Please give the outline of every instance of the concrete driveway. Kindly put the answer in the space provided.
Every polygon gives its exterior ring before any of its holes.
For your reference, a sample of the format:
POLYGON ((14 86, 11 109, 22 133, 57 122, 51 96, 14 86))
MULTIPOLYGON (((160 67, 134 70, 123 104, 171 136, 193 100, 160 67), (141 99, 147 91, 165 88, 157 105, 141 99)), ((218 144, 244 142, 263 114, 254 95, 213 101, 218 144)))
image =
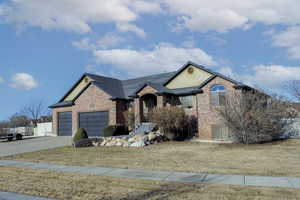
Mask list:
POLYGON ((22 140, 16 141, 6 142, 8 141, 0 141, 0 157, 13 155, 30 152, 47 149, 58 147, 62 146, 71 145, 71 137, 65 136, 61 136, 59 137, 40 137, 26 138, 22 140))

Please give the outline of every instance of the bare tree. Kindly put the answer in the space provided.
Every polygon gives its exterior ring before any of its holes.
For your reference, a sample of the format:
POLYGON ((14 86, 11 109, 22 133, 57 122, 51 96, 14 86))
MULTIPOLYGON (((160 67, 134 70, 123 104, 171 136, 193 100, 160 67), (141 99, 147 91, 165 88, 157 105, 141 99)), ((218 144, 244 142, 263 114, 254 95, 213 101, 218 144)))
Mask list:
POLYGON ((300 80, 294 80, 296 81, 291 81, 293 82, 289 83, 288 88, 289 91, 292 96, 300 103, 300 80))
POLYGON ((270 96, 258 91, 238 91, 226 96, 225 105, 220 107, 217 109, 223 118, 225 123, 231 131, 234 138, 239 142, 246 144, 264 142, 280 138, 284 134, 286 129, 292 122, 291 118, 295 118, 297 114, 294 109, 291 108, 291 103, 284 98, 276 95, 270 96))
POLYGON ((6 134, 6 131, 3 129, 9 128, 9 121, 0 121, 0 137, 5 134, 6 134))
POLYGON ((129 129, 130 131, 134 129, 135 121, 135 114, 134 109, 130 109, 126 111, 123 113, 124 121, 125 119, 125 124, 129 129))
POLYGON ((12 115, 9 120, 10 120, 9 122, 9 126, 12 128, 17 127, 21 127, 28 126, 30 123, 30 121, 26 115, 22 115, 22 114, 17 113, 13 115, 12 115))
POLYGON ((39 100, 39 101, 29 104, 22 109, 21 113, 29 117, 33 122, 35 126, 36 126, 39 119, 43 114, 45 110, 44 103, 44 101, 43 100, 39 100))

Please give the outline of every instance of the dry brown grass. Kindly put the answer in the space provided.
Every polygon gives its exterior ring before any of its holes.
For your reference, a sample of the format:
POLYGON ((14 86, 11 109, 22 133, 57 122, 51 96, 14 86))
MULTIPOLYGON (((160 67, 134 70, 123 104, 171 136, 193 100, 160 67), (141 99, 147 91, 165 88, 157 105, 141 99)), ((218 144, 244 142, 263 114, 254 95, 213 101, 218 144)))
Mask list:
POLYGON ((38 162, 44 162, 58 164, 122 168, 173 171, 196 172, 234 174, 257 175, 280 176, 293 176, 300 177, 300 140, 289 140, 263 144, 251 145, 225 144, 209 144, 203 143, 181 142, 174 143, 174 142, 153 145, 143 148, 105 147, 97 147, 74 149, 71 147, 64 147, 2 158, 3 159, 11 159, 38 162))
POLYGON ((0 190, 39 196, 59 199, 90 200, 106 200, 110 199, 115 200, 142 200, 146 199, 153 200, 178 200, 185 199, 196 200, 200 199, 243 200, 276 200, 289 199, 293 200, 300 199, 300 190, 282 188, 252 187, 221 185, 184 184, 162 182, 147 181, 141 180, 112 178, 88 175, 83 175, 72 173, 52 172, 44 170, 36 170, 8 167, 0 167, 0 190))

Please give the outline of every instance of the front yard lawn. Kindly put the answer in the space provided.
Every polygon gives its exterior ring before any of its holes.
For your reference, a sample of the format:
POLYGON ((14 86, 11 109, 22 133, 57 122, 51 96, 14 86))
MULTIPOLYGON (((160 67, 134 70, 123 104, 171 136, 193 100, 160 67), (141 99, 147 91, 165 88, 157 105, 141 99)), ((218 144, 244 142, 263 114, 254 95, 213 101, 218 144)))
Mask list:
POLYGON ((140 200, 144 199, 155 200, 175 200, 188 199, 192 200, 205 199, 240 200, 245 200, 256 199, 265 200, 300 199, 300 191, 286 188, 249 187, 223 185, 183 184, 163 182, 159 182, 130 179, 123 179, 104 177, 89 175, 83 175, 72 173, 54 172, 43 170, 24 169, 12 167, 0 167, 0 190, 52 198, 58 199, 91 200, 140 200))
POLYGON ((171 142, 148 146, 144 148, 122 147, 95 147, 75 149, 69 146, 23 154, 1 158, 6 159, 20 160, 34 162, 43 162, 57 164, 121 168, 125 168, 168 171, 200 172, 209 173, 234 174, 256 175, 275 176, 293 176, 300 177, 300 140, 293 140, 279 141, 271 143, 252 145, 228 144, 214 144, 190 142, 171 142))

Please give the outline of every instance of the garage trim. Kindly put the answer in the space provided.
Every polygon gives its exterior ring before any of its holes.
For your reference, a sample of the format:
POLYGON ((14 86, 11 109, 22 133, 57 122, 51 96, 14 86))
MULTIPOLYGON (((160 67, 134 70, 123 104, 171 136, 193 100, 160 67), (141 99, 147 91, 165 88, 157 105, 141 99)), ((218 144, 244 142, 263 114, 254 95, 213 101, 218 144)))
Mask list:
MULTIPOLYGON (((56 123, 57 121, 56 130, 57 136, 61 136, 60 133, 59 128, 60 130, 60 114, 63 113, 71 113, 71 135, 69 136, 73 136, 73 116, 72 111, 60 111, 62 112, 57 112, 56 115, 56 123)), ((53 123, 52 126, 54 125, 53 123)))
POLYGON ((85 113, 92 113, 103 112, 107 112, 108 116, 107 114, 107 126, 111 125, 110 124, 111 115, 110 110, 92 110, 94 111, 89 110, 87 111, 81 111, 77 112, 77 131, 80 127, 80 114, 85 113))

